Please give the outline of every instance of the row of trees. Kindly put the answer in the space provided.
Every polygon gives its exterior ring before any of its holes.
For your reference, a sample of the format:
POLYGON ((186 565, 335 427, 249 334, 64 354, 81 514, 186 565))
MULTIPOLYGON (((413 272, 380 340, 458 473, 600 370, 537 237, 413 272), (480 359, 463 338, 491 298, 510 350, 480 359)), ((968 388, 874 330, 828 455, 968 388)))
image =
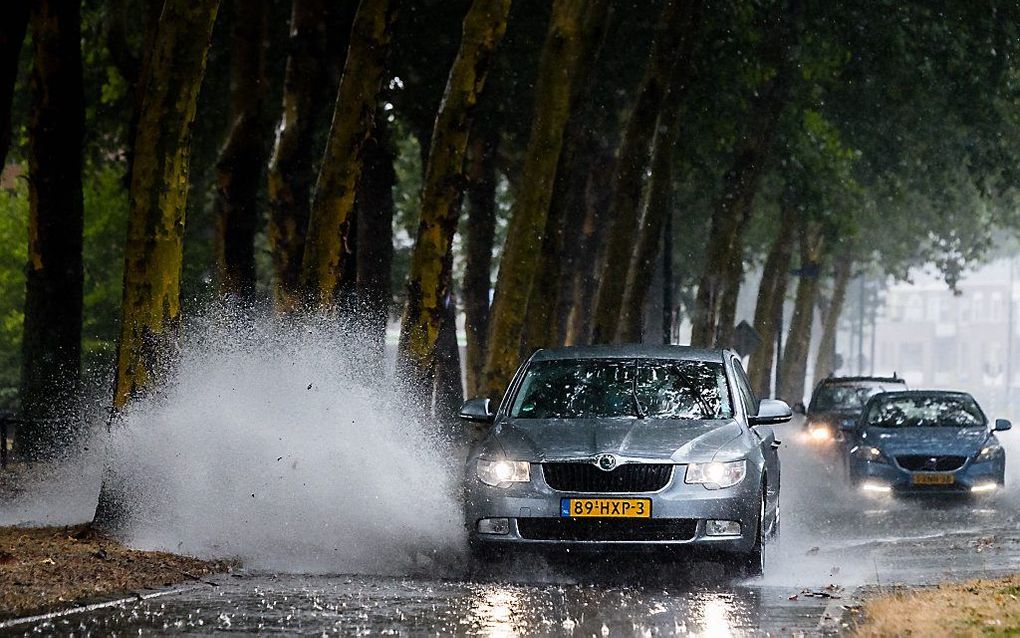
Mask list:
POLYGON ((866 6, 742 0, 359 0, 102 0, 86 3, 21 0, 0 21, 0 151, 28 179, 8 199, 27 202, 24 300, 2 291, 23 313, 19 399, 23 414, 43 419, 18 431, 25 454, 43 453, 55 440, 44 419, 59 416, 82 391, 82 356, 102 379, 111 357, 82 355, 83 314, 109 317, 84 343, 116 340, 114 406, 154 388, 173 353, 189 303, 220 297, 286 314, 309 312, 355 318, 381 359, 388 320, 399 317, 398 371, 445 416, 463 395, 455 321, 465 315, 467 393, 498 397, 523 356, 540 346, 670 339, 682 318, 691 319, 693 345, 729 348, 747 271, 762 270, 753 322, 764 343, 749 365, 754 386, 767 395, 777 358, 784 397, 802 397, 815 312, 823 319, 815 373, 834 368, 836 331, 849 280, 864 270, 901 277, 916 264, 936 263, 950 284, 991 246, 996 234, 1017 227, 1019 7, 994 0, 962 4, 879 0, 866 6), (86 266, 101 242, 93 228, 118 210, 124 234, 119 302, 86 266), (89 196, 110 171, 121 177, 120 207, 89 196), (782 354, 774 348, 784 302, 793 295, 793 317, 782 354))

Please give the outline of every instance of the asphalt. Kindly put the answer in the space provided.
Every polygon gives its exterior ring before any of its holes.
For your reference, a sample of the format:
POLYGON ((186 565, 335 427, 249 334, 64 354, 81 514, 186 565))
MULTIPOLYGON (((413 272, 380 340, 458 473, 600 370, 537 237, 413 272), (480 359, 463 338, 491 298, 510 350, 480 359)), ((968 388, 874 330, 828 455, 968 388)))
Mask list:
POLYGON ((594 564, 548 563, 535 557, 516 560, 495 569, 476 565, 439 576, 320 575, 240 573, 164 594, 0 628, 0 633, 15 635, 75 634, 86 635, 251 633, 372 635, 595 636, 659 636, 826 635, 840 632, 845 609, 854 605, 861 588, 877 589, 1020 572, 1020 518, 1015 482, 1004 496, 976 501, 950 501, 871 499, 849 492, 816 448, 799 440, 797 424, 778 429, 783 440, 782 536, 771 554, 766 578, 748 581, 727 580, 721 566, 706 562, 672 563, 634 557, 612 559, 594 564))

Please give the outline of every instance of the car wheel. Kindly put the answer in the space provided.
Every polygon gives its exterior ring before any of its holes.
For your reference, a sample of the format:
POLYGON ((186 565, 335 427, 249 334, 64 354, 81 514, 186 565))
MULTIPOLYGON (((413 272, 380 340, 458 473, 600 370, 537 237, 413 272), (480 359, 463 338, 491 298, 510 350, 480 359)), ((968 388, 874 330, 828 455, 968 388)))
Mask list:
POLYGON ((765 525, 766 505, 766 494, 763 487, 759 501, 759 513, 757 519, 757 528, 754 546, 749 552, 740 555, 738 568, 745 577, 759 577, 764 574, 766 551, 765 552, 767 530, 765 525))

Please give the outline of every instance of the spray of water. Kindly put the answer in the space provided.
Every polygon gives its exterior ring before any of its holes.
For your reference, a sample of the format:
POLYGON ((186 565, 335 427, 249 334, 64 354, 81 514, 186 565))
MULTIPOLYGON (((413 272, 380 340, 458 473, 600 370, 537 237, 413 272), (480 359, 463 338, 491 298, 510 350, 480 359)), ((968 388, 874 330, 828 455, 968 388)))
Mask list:
POLYGON ((233 316, 229 320, 206 318, 193 327, 166 385, 151 398, 135 403, 112 428, 107 460, 128 513, 124 533, 131 546, 183 552, 200 556, 238 558, 248 568, 316 572, 401 573, 459 550, 463 536, 454 457, 376 365, 370 365, 374 354, 359 329, 310 320, 295 324, 272 319, 249 320, 233 316))

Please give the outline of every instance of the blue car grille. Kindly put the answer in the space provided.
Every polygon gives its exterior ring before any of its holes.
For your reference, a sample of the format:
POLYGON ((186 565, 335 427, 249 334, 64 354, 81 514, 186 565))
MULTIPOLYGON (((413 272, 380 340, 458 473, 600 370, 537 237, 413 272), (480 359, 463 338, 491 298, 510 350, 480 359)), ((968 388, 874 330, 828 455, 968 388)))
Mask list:
POLYGON ((904 470, 913 471, 945 472, 958 470, 966 463, 966 456, 946 455, 900 455, 895 457, 897 462, 904 470))
POLYGON ((580 519, 558 518, 518 518, 518 529, 522 538, 530 540, 571 541, 688 541, 696 537, 697 519, 580 519))
POLYGON ((573 462, 561 462, 559 463, 546 463, 542 465, 547 484, 555 490, 568 492, 609 493, 626 493, 655 492, 665 487, 671 480, 674 464, 623 464, 611 471, 604 471, 589 463, 573 462))

